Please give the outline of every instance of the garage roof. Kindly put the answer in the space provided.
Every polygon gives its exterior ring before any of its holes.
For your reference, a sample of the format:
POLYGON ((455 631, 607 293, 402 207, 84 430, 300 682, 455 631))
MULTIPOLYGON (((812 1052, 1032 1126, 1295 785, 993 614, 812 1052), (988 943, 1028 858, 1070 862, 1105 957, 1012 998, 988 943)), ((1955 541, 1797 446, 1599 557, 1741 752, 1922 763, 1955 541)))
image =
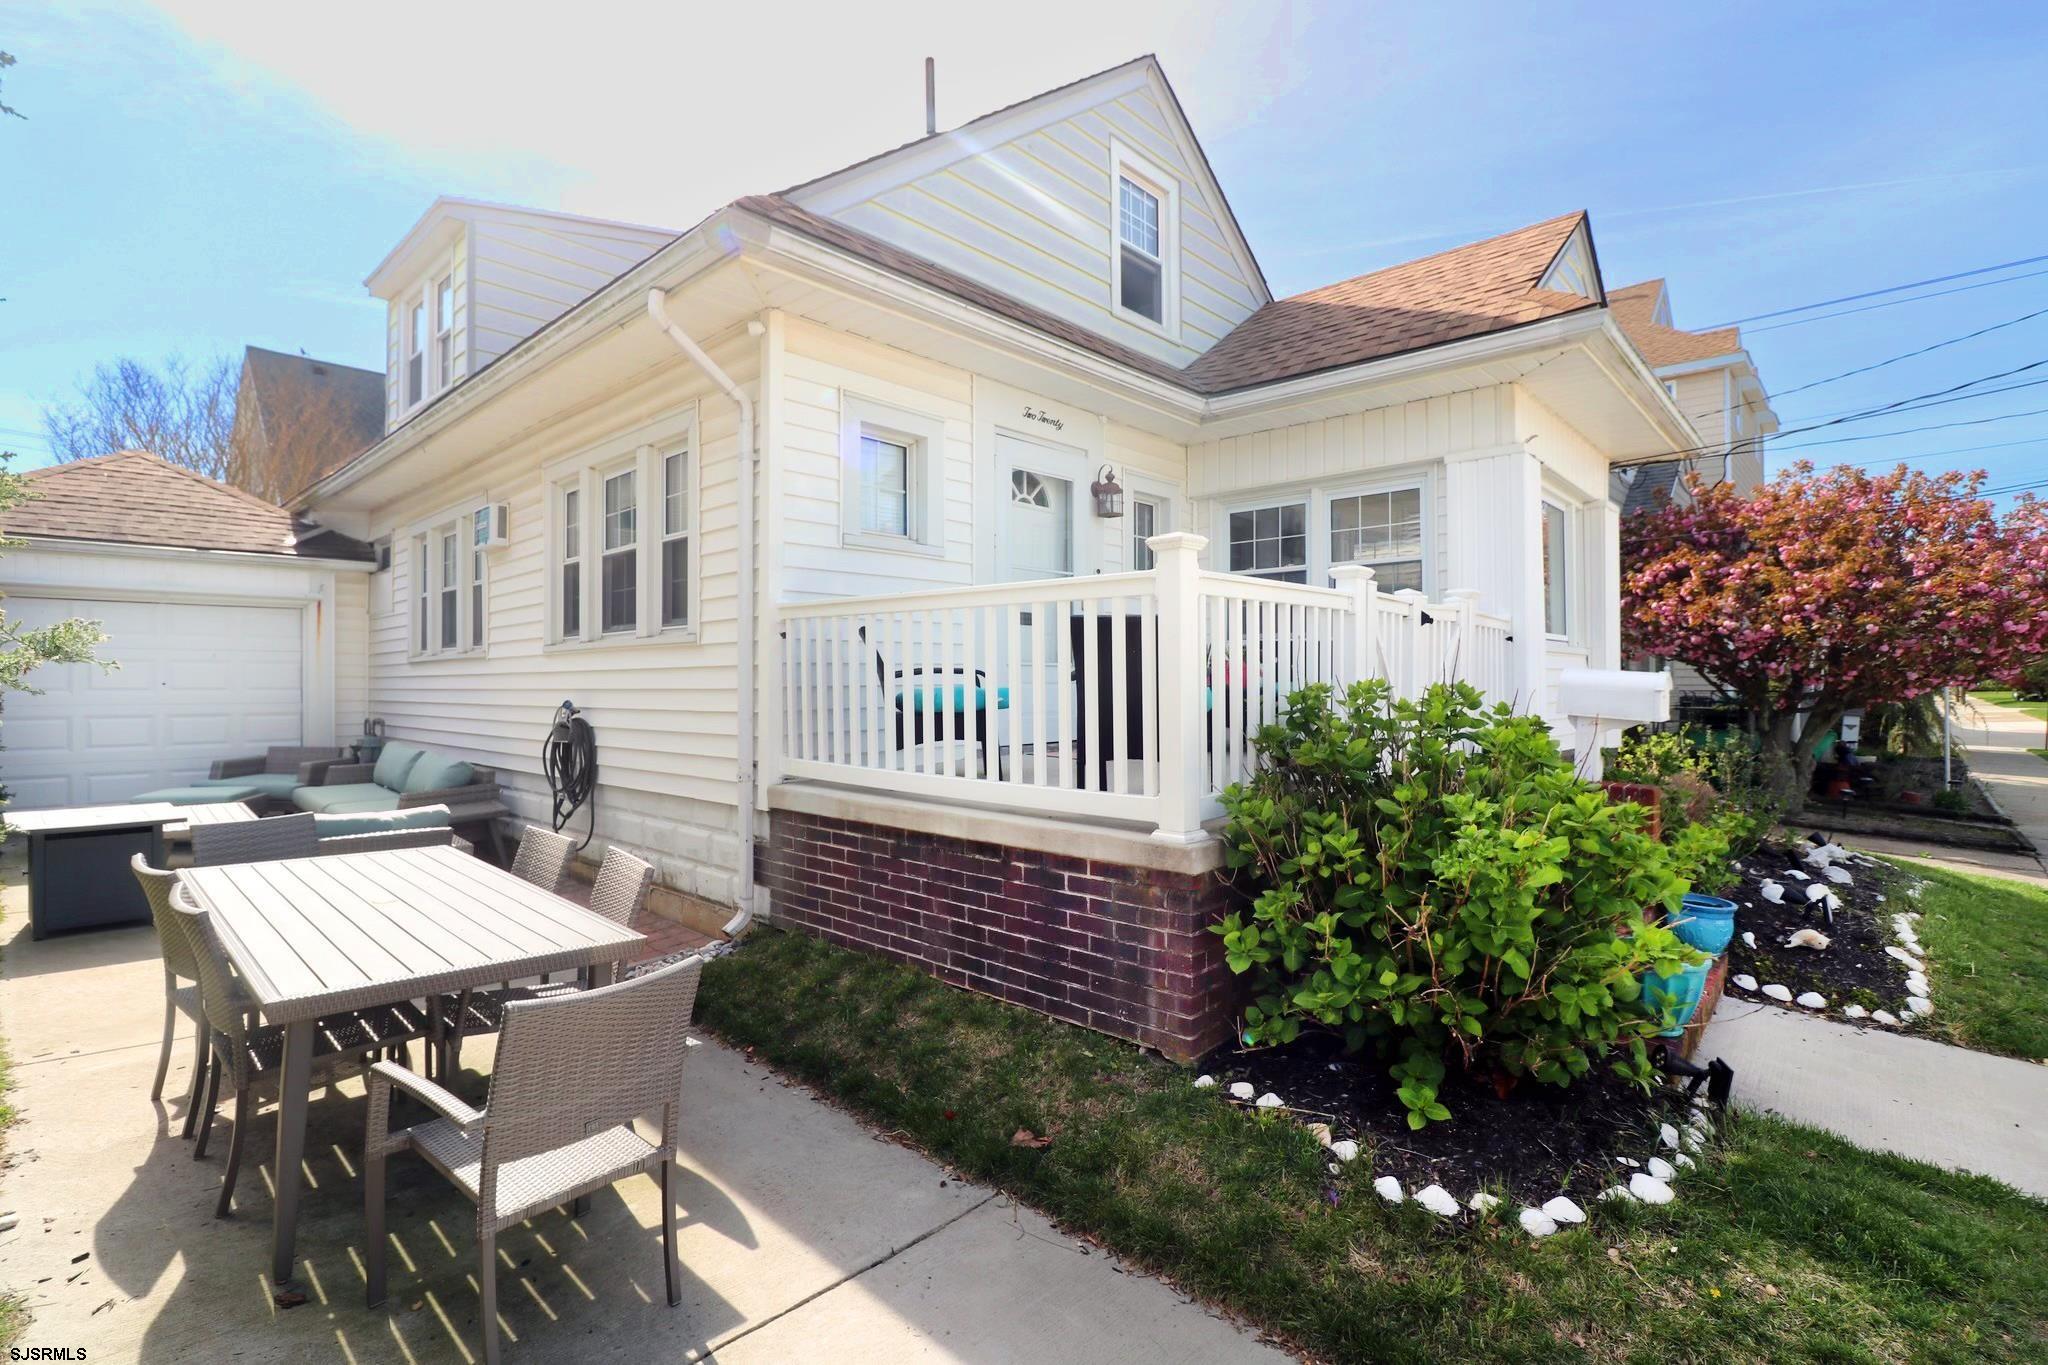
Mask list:
POLYGON ((40 539, 60 539, 323 559, 372 560, 370 547, 325 529, 249 493, 175 465, 145 450, 124 450, 107 455, 30 470, 24 475, 33 497, 3 515, 5 532, 40 539))

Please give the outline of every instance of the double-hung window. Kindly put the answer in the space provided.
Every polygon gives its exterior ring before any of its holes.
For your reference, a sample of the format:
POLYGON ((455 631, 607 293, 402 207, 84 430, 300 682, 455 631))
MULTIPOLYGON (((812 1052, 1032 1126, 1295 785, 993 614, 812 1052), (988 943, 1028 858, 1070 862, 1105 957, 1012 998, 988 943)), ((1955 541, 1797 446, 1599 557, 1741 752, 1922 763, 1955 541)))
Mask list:
POLYGON ((439 648, 444 651, 454 649, 459 639, 460 565, 459 541, 456 527, 451 527, 437 532, 438 555, 436 579, 438 602, 438 632, 439 648))
POLYGON ((547 466, 547 495, 550 568, 546 639, 549 647, 670 637, 695 627, 697 479, 693 412, 547 466))
POLYGON ((605 633, 633 633, 637 629, 638 543, 638 469, 631 466, 602 476, 600 629, 605 633))
POLYGON ((453 365, 454 295, 452 275, 442 275, 434 287, 434 328, 435 386, 437 390, 446 388, 454 382, 453 365))
POLYGON ((1399 489, 1332 497, 1329 502, 1329 564, 1363 564, 1374 569, 1376 585, 1383 591, 1423 588, 1422 491, 1419 486, 1399 489))
POLYGON ((413 538, 412 571, 414 582, 414 606, 416 619, 413 634, 416 653, 426 654, 430 646, 430 574, 428 558, 428 537, 423 534, 413 538))
POLYGON ((1111 143, 1112 227, 1111 295, 1115 314, 1171 336, 1178 333, 1178 188, 1173 178, 1115 139, 1111 143))
POLYGON ((407 408, 419 404, 425 397, 425 362, 426 328, 425 302, 423 297, 416 296, 407 307, 405 330, 405 400, 407 408))
POLYGON ((469 581, 470 611, 468 644, 474 649, 483 646, 486 618, 486 550, 490 536, 492 508, 487 505, 476 509, 471 518, 472 530, 469 558, 470 574, 469 581))
POLYGON ((1303 501, 1293 501, 1230 512, 1228 519, 1228 559, 1231 572, 1295 583, 1307 583, 1309 569, 1307 524, 1308 504, 1303 501))
POLYGON ((432 658, 481 651, 487 644, 488 604, 488 548, 494 512, 490 505, 467 504, 443 513, 412 533, 411 649, 415 657, 432 658))

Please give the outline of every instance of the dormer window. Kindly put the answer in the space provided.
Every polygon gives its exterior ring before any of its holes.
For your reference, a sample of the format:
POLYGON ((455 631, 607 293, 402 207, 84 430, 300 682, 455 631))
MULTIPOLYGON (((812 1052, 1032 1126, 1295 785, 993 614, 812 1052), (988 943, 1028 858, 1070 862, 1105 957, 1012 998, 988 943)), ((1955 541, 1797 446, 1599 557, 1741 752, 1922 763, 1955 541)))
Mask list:
POLYGON ((1178 335, 1178 192, 1174 180, 1118 142, 1112 142, 1114 254, 1112 261, 1112 300, 1117 316, 1170 336, 1178 335))
POLYGON ((453 280, 451 275, 442 275, 435 286, 434 335, 436 389, 447 388, 453 381, 453 361, 454 301, 453 280))
POLYGON ((391 373, 389 385, 393 421, 401 421, 459 382, 465 372, 464 283, 464 245, 460 243, 420 263, 421 273, 411 277, 411 284, 391 296, 390 331, 391 373))
POLYGON ((408 306, 406 330, 406 402, 408 407, 418 404, 424 398, 426 325, 424 300, 417 298, 408 306))

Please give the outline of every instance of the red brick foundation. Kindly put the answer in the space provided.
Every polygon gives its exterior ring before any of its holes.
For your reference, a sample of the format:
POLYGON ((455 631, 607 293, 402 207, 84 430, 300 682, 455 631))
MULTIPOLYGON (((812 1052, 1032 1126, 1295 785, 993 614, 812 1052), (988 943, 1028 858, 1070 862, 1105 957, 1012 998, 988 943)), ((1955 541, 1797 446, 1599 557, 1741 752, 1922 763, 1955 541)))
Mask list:
POLYGON ((834 942, 919 967, 944 981, 1155 1048, 1177 1060, 1193 1060, 1229 1038, 1237 1010, 1236 981, 1224 963, 1220 937, 1207 931, 1235 898, 1214 874, 1159 871, 781 810, 772 815, 769 836, 757 845, 756 881, 771 892, 775 921, 834 942))

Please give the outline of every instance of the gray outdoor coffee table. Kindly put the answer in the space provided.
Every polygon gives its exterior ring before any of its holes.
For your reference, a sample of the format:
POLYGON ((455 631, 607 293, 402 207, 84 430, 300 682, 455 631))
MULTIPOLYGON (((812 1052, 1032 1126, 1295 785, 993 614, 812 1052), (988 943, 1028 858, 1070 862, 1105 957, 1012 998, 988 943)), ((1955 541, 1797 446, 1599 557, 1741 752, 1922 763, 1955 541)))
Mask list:
POLYGON ((609 982, 618 963, 637 954, 643 936, 450 846, 186 869, 179 874, 215 919, 223 944, 267 1021, 286 1028, 277 1131, 272 1279, 279 1286, 292 1279, 314 1023, 322 1015, 415 999, 542 973, 588 969, 596 985, 609 982))
POLYGON ((163 827, 186 818, 179 808, 165 803, 127 803, 7 813, 6 824, 28 836, 31 933, 38 940, 59 932, 150 922, 149 900, 126 868, 131 856, 140 853, 151 866, 163 866, 163 827))

